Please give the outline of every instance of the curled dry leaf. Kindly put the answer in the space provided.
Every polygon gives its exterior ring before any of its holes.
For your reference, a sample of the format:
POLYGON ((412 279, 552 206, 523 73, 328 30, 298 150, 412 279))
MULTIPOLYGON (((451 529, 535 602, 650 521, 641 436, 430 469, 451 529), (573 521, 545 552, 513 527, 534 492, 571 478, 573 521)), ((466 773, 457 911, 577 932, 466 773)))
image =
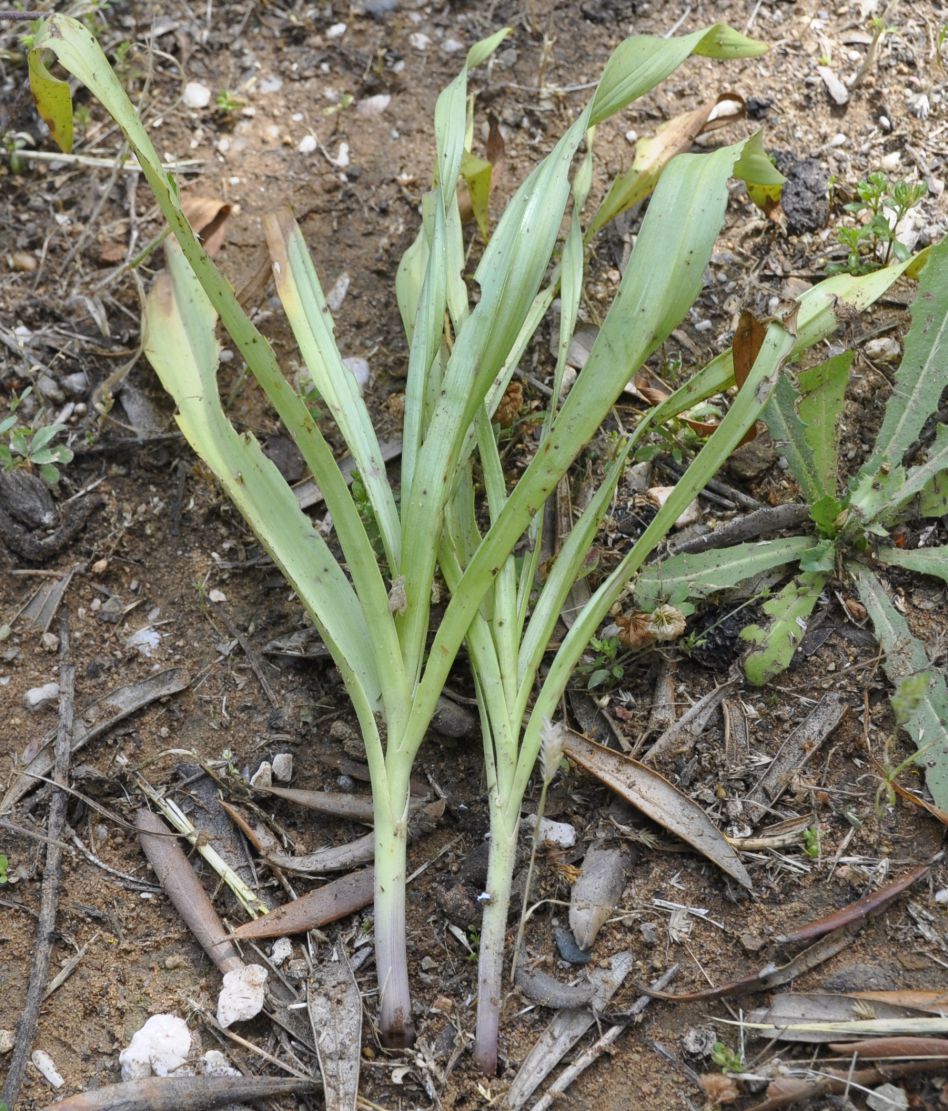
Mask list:
POLYGON ((575 939, 581 949, 589 949, 601 928, 612 913, 620 898, 625 887, 630 862, 628 854, 619 849, 593 845, 586 854, 578 878, 571 891, 569 918, 569 923, 575 939))
POLYGON ((699 851, 728 875, 747 889, 752 887, 751 879, 736 852, 698 804, 679 791, 665 778, 637 761, 599 745, 580 734, 567 730, 564 748, 566 756, 602 781, 652 819, 699 851))
POLYGON ((235 946, 228 940, 225 928, 177 839, 165 823, 145 807, 137 812, 135 823, 138 830, 142 848, 164 891, 196 939, 221 972, 226 973, 243 967, 243 962, 235 946))
POLYGON ((372 902, 374 890, 374 870, 370 867, 343 876, 299 898, 277 908, 268 914, 237 928, 233 935, 240 940, 255 940, 302 933, 328 924, 363 909, 372 902))

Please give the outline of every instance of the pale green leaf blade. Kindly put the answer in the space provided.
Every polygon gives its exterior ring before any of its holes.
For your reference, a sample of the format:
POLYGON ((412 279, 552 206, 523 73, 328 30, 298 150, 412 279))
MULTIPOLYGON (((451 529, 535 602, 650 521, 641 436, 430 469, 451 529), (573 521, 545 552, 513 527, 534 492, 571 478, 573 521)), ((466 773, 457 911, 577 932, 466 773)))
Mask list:
POLYGON ((391 486, 388 481, 385 464, 372 421, 353 374, 344 363, 336 345, 330 312, 320 283, 301 232, 293 216, 285 209, 265 217, 264 228, 272 260, 275 285, 289 323, 315 385, 344 438, 355 461, 369 496, 393 576, 398 574, 401 544, 400 524, 391 486))
POLYGON ((933 484, 948 472, 948 425, 938 424, 936 432, 935 441, 929 449, 924 462, 905 471, 905 484, 899 495, 899 501, 901 505, 911 498, 920 497, 932 488, 933 484))
POLYGON ((812 504, 829 493, 822 484, 806 441, 806 429, 797 412, 799 393, 787 376, 779 381, 762 415, 777 451, 786 461, 790 471, 808 502, 812 504))
POLYGON ((935 518, 948 515, 948 472, 940 472, 924 488, 919 497, 919 512, 921 516, 928 518, 935 518))
POLYGON ((683 63, 692 53, 717 58, 737 58, 758 56, 768 50, 767 45, 743 35, 724 24, 715 24, 686 35, 668 39, 645 35, 630 36, 617 47, 606 66, 595 95, 590 123, 595 125, 656 86, 683 63))
POLYGON ((763 627, 756 625, 744 627, 740 636, 754 645, 745 659, 744 670, 749 682, 756 686, 761 686, 786 669, 806 631, 808 621, 826 582, 826 574, 803 572, 796 577, 762 607, 771 622, 763 627))
POLYGON ((744 581, 778 567, 797 561, 813 543, 812 537, 794 536, 788 538, 737 544, 730 547, 692 554, 686 553, 672 556, 643 570, 635 580, 635 599, 640 608, 649 611, 665 601, 675 604, 680 601, 693 601, 733 587, 744 581))
POLYGON ((943 547, 903 549, 886 546, 879 549, 877 557, 881 563, 940 578, 948 584, 948 548, 943 547))
POLYGON ((912 634, 905 619, 894 606, 880 580, 862 564, 850 563, 848 568, 856 583, 860 599, 868 612, 883 655, 883 667, 889 679, 897 689, 906 681, 921 676, 928 676, 927 686, 914 709, 902 725, 918 749, 917 759, 925 774, 926 782, 936 806, 948 811, 948 686, 943 672, 933 666, 923 643, 912 634))
POLYGON ((839 421, 843 408, 853 355, 850 350, 799 373, 798 378, 801 393, 799 416, 805 428, 804 437, 821 492, 832 496, 836 492, 838 465, 837 450, 839 421))
POLYGON ((60 80, 50 73, 44 61, 44 50, 38 46, 29 51, 28 60, 29 77, 31 89, 38 111, 49 127, 54 140, 62 151, 68 153, 72 151, 73 143, 73 111, 71 91, 68 82, 60 80))
POLYGON ((335 659, 344 659, 373 703, 379 702, 380 688, 371 648, 375 633, 370 633, 352 587, 321 536, 300 508, 292 491, 251 433, 238 434, 221 408, 216 379, 219 349, 214 333, 217 314, 175 243, 168 243, 168 273, 146 297, 143 349, 165 388, 178 406, 177 422, 197 454, 206 462, 260 541, 302 599, 335 659))
POLYGON ((893 391, 887 403, 885 415, 874 450, 862 468, 863 475, 874 476, 886 465, 895 466, 902 462, 904 454, 917 438, 927 418, 937 410, 942 395, 948 384, 948 238, 931 248, 921 275, 917 294, 912 307, 912 324, 905 338, 903 359, 896 374, 893 391))
POLYGON ((492 163, 466 150, 462 157, 460 172, 467 186, 471 204, 471 210, 481 236, 485 243, 489 238, 490 233, 489 218, 489 208, 493 171, 492 163))

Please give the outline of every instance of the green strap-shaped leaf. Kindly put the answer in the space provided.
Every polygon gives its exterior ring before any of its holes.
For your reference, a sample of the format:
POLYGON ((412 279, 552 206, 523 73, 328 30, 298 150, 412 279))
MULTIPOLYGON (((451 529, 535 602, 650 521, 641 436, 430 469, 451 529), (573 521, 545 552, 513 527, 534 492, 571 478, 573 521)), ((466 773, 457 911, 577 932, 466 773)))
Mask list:
POLYGON ((948 472, 941 472, 933 477, 921 492, 919 499, 919 512, 921 516, 930 518, 948 515, 948 472))
POLYGON ((822 494, 833 496, 836 490, 838 466, 837 449, 840 416, 842 412, 853 356, 850 350, 799 373, 798 378, 801 396, 798 412, 805 429, 804 438, 812 460, 812 465, 822 494))
POLYGON ((31 89, 39 112, 49 127, 55 142, 65 152, 71 152, 73 145, 73 116, 71 92, 67 83, 53 76, 46 67, 43 49, 32 49, 28 56, 28 66, 31 89))
POLYGON ((948 583, 948 548, 944 547, 905 549, 890 547, 881 547, 876 555, 881 563, 902 568, 937 577, 948 583))
POLYGON ((741 630, 741 637, 755 645, 745 660, 744 667, 749 682, 756 686, 761 686, 786 669, 806 631, 808 619, 818 600, 827 579, 827 574, 804 572, 793 579, 776 595, 763 604, 763 610, 772 620, 767 626, 750 625, 741 630))
POLYGON ((901 463, 906 450, 915 442, 927 418, 937 410, 942 393, 948 386, 948 238, 931 248, 912 308, 912 324, 905 338, 903 359, 896 374, 892 394, 887 402, 885 415, 874 450, 860 472, 870 481, 886 464, 893 466, 901 463))
POLYGON ((590 124, 595 126, 635 99, 655 87, 686 60, 692 54, 718 58, 737 58, 759 56, 769 49, 766 44, 746 37, 725 24, 716 24, 680 37, 668 39, 644 35, 630 37, 617 47, 606 66, 594 99, 590 124))
POLYGON ((325 542, 300 508, 291 489, 250 433, 238 434, 221 408, 216 379, 219 350, 214 331, 218 316, 174 240, 167 243, 168 272, 145 299, 143 349, 166 390, 178 405, 177 421, 188 441, 213 472, 260 541, 298 593, 335 658, 344 660, 373 705, 378 705, 381 689, 370 646, 377 633, 369 630, 353 589, 325 542))
POLYGON ((335 341, 331 315, 320 283, 300 229, 290 212, 285 209, 265 217, 264 228, 272 260, 275 285, 287 318, 312 379, 353 456, 370 499, 393 577, 397 576, 400 563, 401 529, 392 489, 387 477, 385 464, 372 421, 353 374, 343 362, 335 341))
POLYGON ((789 469, 809 504, 812 504, 829 493, 824 487, 814 465, 814 460, 806 442, 805 427, 797 412, 799 393, 788 376, 781 379, 762 414, 776 449, 786 461, 789 469))
POLYGON ((812 537, 795 536, 780 539, 740 544, 693 554, 685 553, 669 557, 643 570, 635 581, 636 604, 649 611, 666 599, 672 602, 696 600, 729 588, 772 569, 797 561, 813 543, 812 537))
POLYGON ((865 523, 890 521, 906 503, 929 492, 934 484, 948 469, 948 425, 938 425, 935 440, 928 452, 924 462, 906 471, 901 465, 885 466, 877 476, 863 475, 851 499, 851 505, 861 521, 865 523))
POLYGON ((923 643, 912 634, 904 618, 894 606, 880 580, 864 565, 853 562, 847 566, 856 583, 860 599, 868 612, 883 655, 883 666, 888 678, 898 690, 905 681, 926 675, 928 681, 907 717, 901 724, 918 748, 918 763, 924 770, 926 782, 936 806, 948 811, 948 686, 943 672, 933 666, 923 643))

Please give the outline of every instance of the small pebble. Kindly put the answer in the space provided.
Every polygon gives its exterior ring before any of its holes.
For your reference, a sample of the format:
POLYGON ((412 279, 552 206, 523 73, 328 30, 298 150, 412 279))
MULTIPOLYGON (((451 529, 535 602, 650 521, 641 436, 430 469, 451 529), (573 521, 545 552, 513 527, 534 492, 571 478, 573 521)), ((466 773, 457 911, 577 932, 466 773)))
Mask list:
POLYGON ((273 757, 272 764, 272 768, 273 778, 282 783, 287 783, 292 780, 293 772, 293 755, 290 753, 278 753, 273 757))
POLYGON ((201 1073, 206 1076, 239 1077, 243 1074, 232 1065, 220 1050, 208 1050, 201 1056, 201 1073))
POLYGON ((277 939, 272 943, 270 958, 272 963, 276 966, 280 966, 292 956, 292 943, 288 937, 282 937, 277 939))
POLYGON ((263 761, 251 777, 251 785, 256 788, 266 789, 272 786, 273 778, 273 771, 272 764, 268 761, 263 761))
MULTIPOLYGON (((538 841, 542 845, 558 848, 571 848, 576 844, 577 836, 575 827, 569 824, 557 822, 543 817, 539 824, 539 832, 538 841)), ((523 825, 532 832, 536 824, 536 815, 527 815, 523 820, 523 825)))
POLYGON ((245 1021, 256 1016, 263 1007, 265 1000, 265 987, 268 976, 267 970, 260 965, 250 964, 224 974, 222 988, 218 999, 217 1016, 219 1024, 226 1029, 235 1022, 245 1021))
POLYGON ((31 1055, 31 1061, 47 1082, 55 1089, 61 1088, 66 1082, 59 1073, 50 1055, 42 1050, 36 1050, 31 1055))
POLYGON ((356 110, 358 114, 368 117, 381 115, 389 106, 391 102, 391 96, 388 94, 378 94, 359 101, 356 105, 356 110))
POLYGON ((184 1065, 190 1051, 192 1038, 184 1020, 177 1016, 169 1014, 157 1014, 151 1016, 139 1030, 135 1032, 130 1043, 119 1055, 122 1080, 127 1081, 143 1079, 152 1075, 165 1076, 184 1065))
POLYGON ((871 338, 865 345, 865 354, 867 358, 883 363, 894 363, 900 358, 901 350, 899 343, 894 337, 888 336, 871 338))
POLYGON ((329 27, 325 33, 326 37, 331 40, 341 38, 346 32, 347 26, 344 22, 339 22, 329 27))
POLYGON ((41 374, 36 382, 37 391, 45 398, 60 404, 65 401, 65 395, 57 382, 50 376, 46 374, 41 374))
POLYGON ((216 604, 222 603, 227 601, 226 595, 220 590, 215 588, 209 591, 208 596, 209 601, 216 604))
POLYGON ((301 139, 297 146, 297 152, 304 154, 311 153, 316 150, 318 144, 316 138, 312 134, 308 134, 301 139))
POLYGON ((554 939, 558 953, 562 959, 573 965, 584 965, 590 963, 592 957, 589 950, 580 948, 570 930, 563 927, 556 927, 554 931, 554 939))
POLYGON ((38 269, 38 261, 35 256, 27 252, 15 251, 9 257, 9 261, 12 269, 18 271, 32 273, 38 269))
POLYGON ((182 99, 186 107, 193 109, 201 109, 207 107, 211 99, 211 92, 210 88, 199 82, 188 82, 185 87, 182 99))
POLYGON ((867 1096, 865 1105, 873 1111, 905 1111, 909 1106, 908 1097, 904 1090, 891 1084, 887 1083, 882 1085, 867 1096))
POLYGON ((58 701, 60 692, 59 684, 55 682, 50 682, 45 685, 27 690, 24 695, 24 703, 27 709, 33 712, 37 712, 58 701))
POLYGON ((15 1037, 13 1031, 8 1029, 0 1029, 0 1055, 11 1052, 15 1044, 15 1037))
POLYGON ((413 32, 409 37, 409 42, 414 49, 421 51, 425 51, 431 43, 430 37, 422 32, 413 32))
POLYGON ((121 598, 117 595, 112 595, 103 602, 98 610, 97 616, 102 622, 112 624, 117 624, 121 619, 124 613, 124 604, 121 598))

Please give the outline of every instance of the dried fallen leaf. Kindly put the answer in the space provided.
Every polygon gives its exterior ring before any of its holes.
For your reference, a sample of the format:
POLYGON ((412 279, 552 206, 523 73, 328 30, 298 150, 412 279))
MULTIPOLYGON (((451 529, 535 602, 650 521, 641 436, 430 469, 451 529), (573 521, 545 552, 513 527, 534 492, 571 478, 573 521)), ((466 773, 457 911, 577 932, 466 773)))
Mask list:
POLYGON ((599 745, 572 731, 568 731, 564 747, 566 756, 602 781, 653 820, 700 852, 729 876, 748 889, 752 888, 751 880, 738 855, 700 806, 681 792, 657 772, 630 758, 599 745))

